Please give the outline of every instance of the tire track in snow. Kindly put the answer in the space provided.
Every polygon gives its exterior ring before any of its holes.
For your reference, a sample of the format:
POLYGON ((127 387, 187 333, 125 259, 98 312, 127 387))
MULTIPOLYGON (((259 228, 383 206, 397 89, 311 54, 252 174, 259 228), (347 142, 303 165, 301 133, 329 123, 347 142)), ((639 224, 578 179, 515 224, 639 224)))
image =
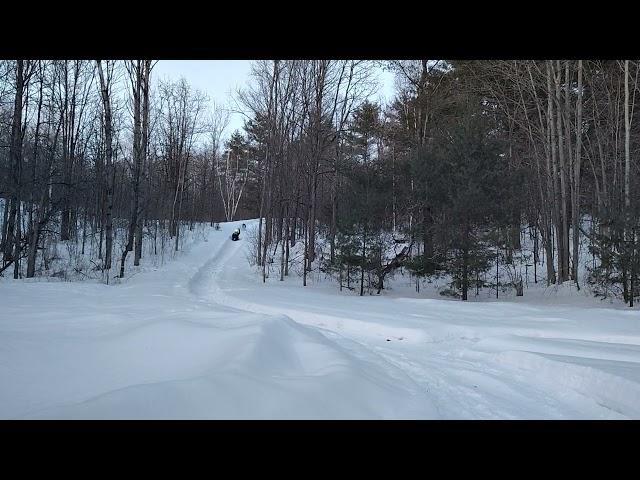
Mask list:
MULTIPOLYGON (((215 303, 237 310, 269 315, 284 315, 296 322, 316 329, 343 347, 350 348, 353 354, 361 348, 376 356, 388 371, 399 370, 431 397, 444 418, 605 418, 617 415, 601 403, 597 408, 589 404, 588 415, 574 405, 566 402, 566 393, 558 393, 548 383, 531 382, 531 378, 509 368, 502 368, 489 358, 485 362, 471 361, 464 357, 464 351, 472 346, 477 340, 454 337, 438 345, 420 345, 423 349, 418 356, 402 349, 400 342, 395 342, 396 348, 372 343, 379 339, 371 335, 364 335, 356 329, 366 326, 364 321, 352 319, 346 310, 343 315, 336 315, 336 308, 332 306, 330 314, 309 313, 296 305, 274 306, 259 302, 259 295, 252 301, 241 298, 224 288, 225 278, 236 272, 247 271, 245 241, 233 242, 229 240, 219 250, 201 269, 194 277, 192 292, 202 299, 210 299, 215 303)), ((246 287, 248 295, 257 285, 253 282, 246 287)), ((311 305, 314 293, 311 289, 307 293, 311 305)))
POLYGON ((351 354, 362 357, 356 350, 364 349, 379 359, 387 371, 399 370, 431 397, 440 413, 451 412, 451 408, 446 408, 442 405, 456 404, 459 415, 444 414, 445 417, 476 418, 480 410, 482 418, 505 418, 504 412, 499 412, 487 401, 483 407, 478 406, 482 397, 470 387, 445 380, 446 375, 429 376, 420 364, 398 356, 349 336, 345 336, 343 331, 338 331, 327 328, 328 324, 340 325, 353 320, 345 316, 311 314, 315 321, 309 321, 309 312, 292 309, 284 309, 247 301, 227 293, 219 284, 225 280, 220 277, 238 269, 238 266, 229 266, 229 261, 241 254, 245 261, 243 243, 239 242, 231 242, 219 250, 200 270, 194 277, 192 292, 200 297, 211 298, 213 302, 240 311, 271 315, 284 315, 296 322, 316 329, 343 347, 351 344, 351 354), (439 395, 434 393, 440 391, 439 395))
MULTIPOLYGON (((202 301, 215 305, 220 305, 238 312, 247 312, 264 315, 285 317, 291 321, 309 328, 313 328, 335 344, 336 348, 361 361, 370 363, 372 358, 378 359, 375 364, 392 377, 405 382, 409 382, 415 386, 415 391, 425 393, 424 382, 419 382, 402 367, 365 343, 349 338, 336 331, 319 326, 312 322, 298 321, 297 310, 283 310, 256 303, 250 302, 228 294, 220 285, 223 280, 221 276, 240 269, 239 265, 229 265, 231 259, 236 258, 241 254, 242 262, 246 262, 244 241, 229 241, 221 245, 217 252, 206 262, 192 278, 189 284, 190 291, 202 301)), ((334 316, 326 315, 324 319, 340 319, 334 316)), ((350 319, 346 317, 341 320, 349 321, 350 319)))

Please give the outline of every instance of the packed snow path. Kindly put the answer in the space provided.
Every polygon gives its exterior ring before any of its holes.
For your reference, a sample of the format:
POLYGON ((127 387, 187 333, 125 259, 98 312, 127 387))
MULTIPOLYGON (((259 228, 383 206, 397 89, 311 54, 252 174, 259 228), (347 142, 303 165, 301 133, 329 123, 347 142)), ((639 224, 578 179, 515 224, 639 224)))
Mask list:
POLYGON ((158 271, 141 273, 120 286, 80 283, 6 281, 0 285, 0 418, 458 418, 471 419, 640 418, 640 313, 620 309, 566 306, 539 306, 514 302, 469 303, 441 300, 356 296, 317 286, 302 287, 300 279, 294 276, 280 283, 274 274, 265 285, 247 262, 247 239, 232 243, 230 233, 243 222, 235 222, 207 232, 208 241, 190 246, 189 251, 158 271))

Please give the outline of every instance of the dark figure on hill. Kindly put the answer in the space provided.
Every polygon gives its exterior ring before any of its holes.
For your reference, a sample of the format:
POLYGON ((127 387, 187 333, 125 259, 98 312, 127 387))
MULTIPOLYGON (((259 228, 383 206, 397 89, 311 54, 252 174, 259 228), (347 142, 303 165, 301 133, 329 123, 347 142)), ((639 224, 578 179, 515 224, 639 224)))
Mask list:
POLYGON ((240 231, 241 230, 237 229, 232 233, 232 240, 235 241, 239 240, 240 231))

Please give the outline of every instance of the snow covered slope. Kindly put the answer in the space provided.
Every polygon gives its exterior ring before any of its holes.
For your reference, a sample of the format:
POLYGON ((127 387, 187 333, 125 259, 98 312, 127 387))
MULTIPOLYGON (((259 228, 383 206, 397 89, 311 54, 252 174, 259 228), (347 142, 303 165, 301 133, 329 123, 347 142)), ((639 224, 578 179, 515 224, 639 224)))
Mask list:
POLYGON ((436 417, 435 410, 427 394, 399 369, 382 361, 368 349, 356 344, 344 347, 313 329, 296 323, 283 315, 267 316, 221 306, 197 294, 203 281, 211 281, 208 270, 236 244, 227 239, 235 225, 226 224, 222 232, 211 230, 207 242, 193 247, 189 253, 159 271, 142 273, 119 287, 84 283, 4 282, 0 287, 0 418, 12 418, 187 419, 198 418, 393 418, 436 417))
POLYGON ((264 284, 246 261, 247 241, 230 242, 230 232, 243 222, 235 222, 207 232, 208 241, 193 245, 188 252, 159 270, 140 273, 118 286, 84 283, 4 282, 0 284, 0 418, 468 418, 640 418, 640 312, 620 309, 514 303, 464 303, 445 300, 354 296, 326 288, 304 287, 296 276, 281 282, 272 277, 264 284))

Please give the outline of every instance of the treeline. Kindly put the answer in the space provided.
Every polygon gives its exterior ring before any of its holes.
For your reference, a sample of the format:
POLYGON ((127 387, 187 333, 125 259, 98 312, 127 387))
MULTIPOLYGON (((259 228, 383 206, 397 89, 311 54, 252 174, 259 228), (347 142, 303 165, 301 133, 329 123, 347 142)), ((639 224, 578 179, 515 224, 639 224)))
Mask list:
POLYGON ((444 275, 451 280, 450 293, 466 300, 473 289, 508 287, 523 295, 523 267, 549 285, 569 282, 582 289, 586 282, 596 295, 619 297, 631 305, 638 294, 638 228, 640 208, 636 95, 640 68, 639 61, 451 61, 281 60, 253 62, 250 83, 235 95, 247 119, 243 130, 222 141, 227 115, 184 81, 153 81, 153 62, 146 60, 112 61, 54 61, 20 60, 0 62, 0 195, 2 218, 0 274, 17 278, 48 274, 47 250, 58 244, 93 245, 89 253, 104 280, 123 275, 130 252, 135 266, 142 262, 143 242, 165 235, 178 250, 181 229, 205 222, 259 217, 253 254, 264 279, 274 274, 282 280, 294 268, 306 286, 311 271, 334 276, 339 285, 361 293, 382 291, 389 276, 402 266, 418 280, 444 275), (394 97, 384 104, 373 101, 379 68, 394 72, 396 84, 394 97))
POLYGON ((260 221, 254 256, 265 279, 274 268, 282 279, 289 274, 291 247, 302 250, 301 275, 305 286, 309 272, 319 269, 336 277, 341 286, 381 292, 386 277, 402 266, 419 278, 445 274, 451 277, 451 293, 467 300, 470 289, 491 286, 498 291, 498 274, 492 285, 486 273, 502 264, 509 273, 510 285, 522 296, 522 269, 546 264, 544 279, 548 285, 571 281, 579 289, 586 280, 597 295, 621 297, 631 305, 638 294, 638 235, 639 211, 636 109, 639 61, 412 61, 255 61, 251 84, 238 98, 251 117, 244 127, 253 174, 246 188, 260 221), (381 66, 396 73, 396 96, 385 106, 371 102, 373 71, 381 66), (525 236, 532 245, 532 259, 522 255, 525 236), (580 261, 581 253, 593 257, 589 267, 580 261), (319 244, 327 240, 326 252, 319 244))
MULTIPOLYGON (((182 228, 193 228, 194 222, 214 222, 226 219, 223 198, 228 198, 226 188, 247 169, 238 162, 230 166, 221 137, 229 115, 219 108, 212 107, 204 94, 191 88, 186 81, 151 81, 155 62, 148 60, 111 61, 67 60, 53 61, 15 60, 0 62, 0 195, 2 218, 0 275, 12 274, 14 278, 48 275, 51 262, 48 253, 58 245, 76 244, 82 255, 91 256, 95 272, 108 282, 110 277, 124 277, 128 253, 132 254, 134 266, 142 262, 143 242, 168 237, 177 251, 182 228)), ((235 202, 238 195, 235 189, 231 196, 235 202)))

